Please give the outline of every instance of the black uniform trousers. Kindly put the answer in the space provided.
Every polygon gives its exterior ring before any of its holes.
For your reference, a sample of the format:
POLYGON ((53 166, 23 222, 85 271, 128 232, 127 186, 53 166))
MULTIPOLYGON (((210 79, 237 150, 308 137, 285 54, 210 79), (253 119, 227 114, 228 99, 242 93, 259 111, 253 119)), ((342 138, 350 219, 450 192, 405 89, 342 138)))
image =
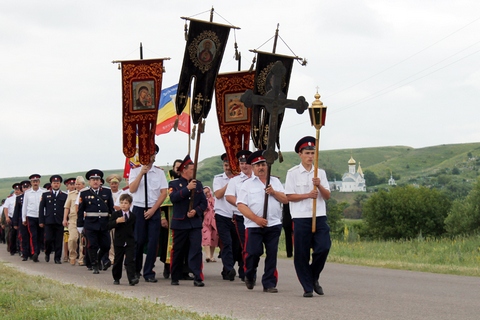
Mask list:
POLYGON ((293 218, 294 226, 294 266, 299 280, 305 292, 313 292, 315 282, 318 281, 321 272, 325 265, 331 245, 330 233, 330 229, 328 225, 326 216, 316 217, 316 232, 312 234, 312 218, 293 218), (310 249, 313 248, 312 258, 310 264, 310 249))
MULTIPOLYGON (((237 256, 240 249, 239 239, 235 224, 233 223, 232 218, 229 218, 216 214, 215 217, 218 234, 222 244, 221 251, 221 256, 223 267, 222 275, 226 275, 230 270, 234 268, 235 261, 235 256, 237 256)), ((240 273, 240 267, 239 269, 239 275, 240 273)))
POLYGON ((264 263, 264 273, 262 279, 262 284, 264 288, 275 288, 278 282, 277 259, 278 245, 282 227, 282 225, 280 224, 275 226, 260 228, 261 227, 249 228, 246 229, 245 251, 245 277, 250 281, 255 281, 260 258, 264 254, 263 246, 265 246, 265 251, 266 255, 264 263))
POLYGON ((244 254, 245 236, 245 232, 244 217, 239 215, 234 214, 233 216, 235 223, 235 227, 238 239, 235 241, 233 241, 233 248, 234 260, 237 261, 239 268, 239 275, 240 279, 244 280, 244 254))
POLYGON ((30 243, 31 243, 30 238, 30 234, 28 230, 28 225, 26 226, 21 223, 19 225, 20 239, 22 256, 27 258, 32 256, 34 254, 31 252, 30 243))
POLYGON ((122 277, 122 270, 125 261, 125 266, 128 280, 131 281, 135 278, 135 262, 134 260, 135 246, 133 243, 132 245, 120 246, 115 245, 114 248, 115 255, 114 258, 114 262, 112 270, 112 275, 115 280, 120 280, 122 277))
POLYGON ((160 216, 160 207, 150 219, 146 220, 144 216, 145 208, 134 206, 131 212, 136 215, 135 226, 135 232, 136 248, 135 255, 136 273, 140 273, 142 269, 142 263, 143 265, 143 275, 144 279, 155 278, 156 273, 152 270, 154 269, 158 251, 159 237, 161 227, 160 216), (144 248, 145 244, 147 247, 145 261, 143 264, 143 258, 144 248))
POLYGON ((84 229, 85 234, 88 241, 87 247, 88 253, 92 267, 99 267, 99 260, 105 253, 109 251, 111 244, 111 240, 109 230, 96 230, 84 229))
POLYGON ((15 229, 14 228, 12 224, 12 220, 11 219, 9 224, 7 224, 6 228, 8 228, 8 238, 7 242, 8 246, 7 248, 11 255, 13 255, 18 252, 17 247, 18 231, 15 229))
POLYGON ((172 229, 173 237, 173 245, 171 253, 171 275, 172 281, 177 281, 183 279, 183 249, 186 243, 189 242, 188 261, 188 265, 194 275, 194 280, 203 282, 204 278, 202 270, 203 269, 202 262, 202 249, 201 245, 202 235, 202 228, 194 228, 192 229, 172 229))
POLYGON ((26 216, 28 229, 30 236, 30 243, 32 255, 35 254, 39 255, 40 251, 44 249, 44 230, 39 225, 39 218, 31 217, 26 216))
POLYGON ((54 260, 59 260, 60 262, 63 248, 63 240, 64 228, 62 224, 45 224, 45 254, 49 256, 53 250, 54 252, 54 260))

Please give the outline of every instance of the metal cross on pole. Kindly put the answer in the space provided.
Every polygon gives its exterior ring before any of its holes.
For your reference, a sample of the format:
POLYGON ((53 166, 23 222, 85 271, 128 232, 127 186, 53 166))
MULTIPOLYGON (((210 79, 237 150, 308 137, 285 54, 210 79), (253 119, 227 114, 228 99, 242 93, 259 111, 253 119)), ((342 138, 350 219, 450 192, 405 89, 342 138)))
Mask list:
MULTIPOLYGON (((279 134, 278 121, 279 116, 285 111, 285 108, 296 109, 297 113, 302 114, 308 108, 308 104, 303 96, 299 96, 297 100, 288 100, 285 94, 281 90, 283 79, 286 73, 286 69, 281 61, 276 61, 272 67, 266 78, 266 89, 271 87, 264 96, 254 95, 252 90, 248 90, 242 95, 240 100, 246 107, 250 108, 256 105, 261 106, 265 106, 266 110, 269 114, 267 149, 263 152, 268 168, 267 175, 266 186, 270 185, 271 166, 279 156, 275 149, 275 143, 279 134)), ((268 194, 265 195, 263 218, 267 219, 268 201, 268 194)))

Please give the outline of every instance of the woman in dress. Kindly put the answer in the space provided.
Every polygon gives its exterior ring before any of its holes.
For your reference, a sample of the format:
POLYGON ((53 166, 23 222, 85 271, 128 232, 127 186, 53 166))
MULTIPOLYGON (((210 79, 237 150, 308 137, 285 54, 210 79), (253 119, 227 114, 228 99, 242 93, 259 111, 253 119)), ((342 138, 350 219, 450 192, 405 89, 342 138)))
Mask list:
POLYGON ((205 186, 203 190, 207 199, 208 205, 207 209, 204 212, 204 217, 202 233, 202 246, 204 247, 206 259, 206 262, 216 262, 214 255, 215 248, 218 246, 218 234, 216 226, 214 208, 215 199, 212 195, 212 191, 210 187, 205 186))

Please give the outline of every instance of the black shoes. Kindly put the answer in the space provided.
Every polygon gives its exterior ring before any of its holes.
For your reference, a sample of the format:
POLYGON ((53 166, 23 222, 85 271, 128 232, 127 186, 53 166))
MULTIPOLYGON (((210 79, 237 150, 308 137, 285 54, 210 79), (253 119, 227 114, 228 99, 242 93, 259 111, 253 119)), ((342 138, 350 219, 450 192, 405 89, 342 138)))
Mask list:
POLYGON ((112 264, 110 260, 108 260, 104 265, 102 262, 103 268, 102 267, 103 271, 107 271, 108 269, 112 264))
POLYGON ((245 278, 245 284, 247 288, 247 289, 251 290, 253 289, 255 285, 255 281, 251 280, 249 280, 245 278))
POLYGON ((134 280, 129 281, 129 285, 132 286, 133 286, 139 283, 139 279, 137 278, 132 279, 134 280))
POLYGON ((38 254, 35 253, 32 257, 33 262, 39 262, 38 258, 38 254))
POLYGON ((265 288, 264 287, 263 292, 270 293, 278 293, 278 289, 274 287, 270 287, 272 288, 265 288))
POLYGON ((234 281, 236 273, 235 269, 231 269, 227 274, 228 280, 233 281, 234 281))
POLYGON ((314 284, 314 291, 319 295, 324 295, 323 289, 322 288, 319 284, 318 279, 314 284))
POLYGON ((145 281, 148 282, 152 283, 156 283, 159 281, 155 278, 146 278, 145 281))
POLYGON ((303 295, 303 297, 307 297, 308 298, 313 297, 313 292, 305 292, 303 295))
POLYGON ((120 285, 120 281, 118 280, 114 280, 113 284, 116 285, 120 285))
POLYGON ((171 283, 171 285, 178 286, 179 285, 179 281, 177 280, 172 280, 171 283))
POLYGON ((28 259, 28 257, 24 256, 22 259, 22 261, 27 261, 28 259))
POLYGON ((165 264, 164 267, 163 276, 166 280, 167 279, 170 277, 170 264, 165 264))
POLYGON ((93 270, 93 274, 99 274, 99 270, 98 266, 92 266, 93 270))
POLYGON ((192 278, 188 273, 184 273, 186 274, 183 274, 183 280, 194 280, 193 276, 192 278))
POLYGON ((62 262, 60 260, 56 259, 54 261, 55 264, 62 264, 62 262))
POLYGON ((194 286, 197 287, 203 287, 205 286, 204 281, 203 283, 200 279, 200 281, 194 280, 194 286))
POLYGON ((45 254, 45 262, 49 262, 50 260, 50 255, 49 254, 45 254))

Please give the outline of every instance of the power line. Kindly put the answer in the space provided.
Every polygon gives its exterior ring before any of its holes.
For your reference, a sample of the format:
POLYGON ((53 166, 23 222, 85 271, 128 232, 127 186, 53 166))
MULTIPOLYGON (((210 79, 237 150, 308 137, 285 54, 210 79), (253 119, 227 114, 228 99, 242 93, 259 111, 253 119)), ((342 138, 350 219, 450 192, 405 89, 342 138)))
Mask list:
POLYGON ((430 48, 439 43, 455 34, 472 24, 480 20, 480 18, 477 18, 462 27, 444 37, 437 41, 431 44, 417 52, 402 60, 389 67, 366 78, 352 85, 340 90, 329 95, 332 96, 345 91, 354 87, 375 77, 393 68, 414 57, 426 50, 430 48))

